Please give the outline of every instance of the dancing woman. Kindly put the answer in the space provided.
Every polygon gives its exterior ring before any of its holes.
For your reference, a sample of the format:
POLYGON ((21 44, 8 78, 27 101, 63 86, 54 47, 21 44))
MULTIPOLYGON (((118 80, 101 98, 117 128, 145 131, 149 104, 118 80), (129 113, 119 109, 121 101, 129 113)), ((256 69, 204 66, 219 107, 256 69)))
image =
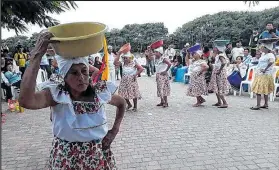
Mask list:
POLYGON ((157 96, 160 97, 161 101, 157 106, 169 107, 168 106, 168 101, 167 96, 171 95, 170 94, 170 83, 169 79, 168 72, 171 66, 171 64, 168 58, 169 57, 163 56, 163 47, 158 47, 160 48, 154 49, 156 58, 155 62, 156 72, 157 91, 157 96))
POLYGON ((256 93, 257 103, 256 107, 252 107, 249 109, 256 110, 260 110, 260 108, 268 109, 268 95, 273 92, 274 92, 275 85, 274 87, 273 71, 273 67, 275 62, 275 55, 270 51, 274 48, 272 43, 270 44, 264 44, 264 48, 262 50, 264 54, 259 59, 258 66, 257 64, 255 78, 252 85, 252 92, 256 93), (259 105, 261 104, 261 95, 265 96, 264 97, 264 102, 265 102, 263 106, 259 105))
MULTIPOLYGON (((131 110, 135 112, 137 111, 137 102, 141 97, 137 80, 137 78, 143 70, 144 70, 142 66, 137 63, 136 62, 134 59, 134 55, 129 52, 122 55, 121 56, 123 60, 122 67, 123 71, 123 75, 121 80, 120 83, 118 93, 121 96, 125 99, 128 105, 127 108, 128 111, 132 106, 131 102, 128 100, 133 100, 134 108, 131 110)), ((120 58, 119 54, 118 54, 114 62, 115 65, 119 65, 119 58, 120 58)))
POLYGON ((117 88, 115 85, 109 82, 101 81, 91 86, 89 80, 89 63, 87 57, 80 57, 68 59, 61 56, 56 57, 61 78, 54 81, 49 81, 49 84, 44 86, 43 91, 35 92, 37 74, 40 67, 40 62, 47 49, 50 39, 53 35, 47 31, 39 35, 36 45, 31 53, 30 65, 26 70, 21 85, 21 91, 19 101, 20 105, 28 109, 36 110, 44 108, 51 107, 52 111, 52 126, 54 138, 50 155, 48 170, 69 169, 108 169, 113 170, 117 169, 114 157, 111 151, 110 146, 119 131, 120 125, 124 116, 125 108, 125 101, 122 97, 113 94, 117 88), (115 122, 111 130, 108 130, 107 121, 104 105, 106 102, 117 107, 115 122))
POLYGON ((197 107, 201 105, 201 104, 205 102, 205 100, 202 96, 202 95, 206 95, 208 94, 206 81, 205 77, 205 73, 208 68, 208 66, 205 60, 202 60, 201 57, 203 53, 202 51, 198 51, 193 53, 193 58, 192 62, 189 67, 191 67, 190 81, 187 93, 188 96, 196 97, 197 101, 197 103, 193 105, 193 107, 197 107))
POLYGON ((215 62, 214 67, 212 73, 211 79, 208 88, 208 90, 212 91, 217 94, 216 95, 217 99, 217 103, 212 106, 216 106, 219 108, 227 108, 228 106, 228 104, 226 100, 224 95, 229 93, 230 86, 228 81, 227 78, 227 68, 226 70, 227 63, 227 59, 225 54, 220 52, 216 47, 215 50, 215 54, 217 51, 217 55, 215 57, 215 62))

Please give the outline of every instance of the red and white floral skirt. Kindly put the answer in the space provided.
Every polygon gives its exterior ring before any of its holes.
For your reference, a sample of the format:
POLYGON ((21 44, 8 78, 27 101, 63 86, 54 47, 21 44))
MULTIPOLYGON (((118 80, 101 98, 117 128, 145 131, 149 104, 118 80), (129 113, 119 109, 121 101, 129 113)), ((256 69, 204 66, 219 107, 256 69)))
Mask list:
POLYGON ((102 150, 102 140, 97 141, 85 142, 70 142, 60 139, 56 137, 53 141, 50 156, 48 169, 51 170, 108 170, 117 170, 115 159, 110 149, 106 150, 102 150))
POLYGON ((163 98, 165 96, 170 96, 170 91, 171 91, 169 78, 168 75, 162 75, 159 73, 156 74, 157 90, 157 96, 161 98, 163 98))

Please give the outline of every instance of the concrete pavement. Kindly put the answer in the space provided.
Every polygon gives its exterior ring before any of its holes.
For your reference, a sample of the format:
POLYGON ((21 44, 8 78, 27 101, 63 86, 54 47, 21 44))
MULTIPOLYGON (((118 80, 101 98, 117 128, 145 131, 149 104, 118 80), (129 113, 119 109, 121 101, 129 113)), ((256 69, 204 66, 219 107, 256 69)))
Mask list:
MULTIPOLYGON (((218 109, 212 106, 216 101, 215 96, 212 94, 206 97, 207 101, 203 107, 195 108, 191 106, 196 100, 186 96, 186 88, 185 84, 171 83, 172 92, 169 102, 170 107, 165 109, 156 106, 160 99, 156 97, 156 85, 154 77, 149 78, 144 76, 138 79, 143 98, 139 103, 138 113, 130 112, 126 113, 119 133, 112 145, 112 149, 116 157, 119 169, 124 170, 143 170, 162 169, 185 170, 210 169, 243 170, 247 169, 264 170, 278 170, 278 146, 279 142, 278 135, 278 121, 279 107, 278 98, 275 102, 271 102, 268 110, 256 111, 252 111, 248 108, 255 105, 256 99, 250 99, 247 95, 240 97, 228 96, 229 108, 225 109, 218 109)), ((11 113, 7 113, 6 122, 2 126, 2 169, 6 170, 15 169, 25 170, 44 169, 48 158, 52 140, 51 125, 49 118, 49 108, 35 111, 28 110, 21 114, 11 113)), ((115 116, 115 108, 111 106, 107 106, 107 115, 111 126, 115 116)), ((7 108, 6 104, 2 102, 2 109, 7 108)))

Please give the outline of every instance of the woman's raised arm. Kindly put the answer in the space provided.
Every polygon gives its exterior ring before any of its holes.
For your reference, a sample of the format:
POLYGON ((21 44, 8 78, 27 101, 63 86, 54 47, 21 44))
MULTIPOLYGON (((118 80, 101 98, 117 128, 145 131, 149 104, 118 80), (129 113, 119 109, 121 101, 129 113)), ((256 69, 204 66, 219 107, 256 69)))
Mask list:
POLYGON ((26 70, 23 76, 23 78, 21 82, 21 86, 20 90, 19 101, 20 106, 21 106, 28 109, 34 109, 32 110, 45 108, 47 107, 56 105, 56 103, 53 99, 49 90, 44 90, 39 92, 35 92, 37 75, 40 67, 40 63, 43 55, 46 53, 48 45, 49 45, 50 41, 51 43, 50 38, 54 36, 51 33, 47 32, 42 32, 44 33, 40 33, 35 46, 31 53, 30 65, 26 70))

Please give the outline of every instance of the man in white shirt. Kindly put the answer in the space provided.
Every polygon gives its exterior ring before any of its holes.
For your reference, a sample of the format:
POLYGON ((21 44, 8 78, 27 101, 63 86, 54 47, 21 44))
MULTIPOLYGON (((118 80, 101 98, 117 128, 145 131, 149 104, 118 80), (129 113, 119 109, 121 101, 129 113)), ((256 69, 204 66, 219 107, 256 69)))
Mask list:
POLYGON ((169 57, 170 60, 172 60, 175 55, 176 51, 173 49, 172 45, 169 45, 168 49, 165 50, 165 55, 169 57))
POLYGON ((108 58, 109 62, 108 60, 109 66, 109 73, 110 71, 109 76, 109 81, 113 82, 114 84, 116 80, 115 67, 114 63, 115 55, 113 52, 113 50, 112 46, 109 45, 108 47, 109 59, 108 58))
POLYGON ((244 50, 240 42, 238 43, 236 43, 236 47, 232 49, 231 53, 232 55, 232 61, 235 62, 237 57, 240 56, 244 57, 244 50))
POLYGON ((51 75, 51 66, 50 68, 48 57, 51 56, 47 53, 42 57, 41 61, 40 66, 41 69, 47 72, 47 75, 49 79, 51 75))

